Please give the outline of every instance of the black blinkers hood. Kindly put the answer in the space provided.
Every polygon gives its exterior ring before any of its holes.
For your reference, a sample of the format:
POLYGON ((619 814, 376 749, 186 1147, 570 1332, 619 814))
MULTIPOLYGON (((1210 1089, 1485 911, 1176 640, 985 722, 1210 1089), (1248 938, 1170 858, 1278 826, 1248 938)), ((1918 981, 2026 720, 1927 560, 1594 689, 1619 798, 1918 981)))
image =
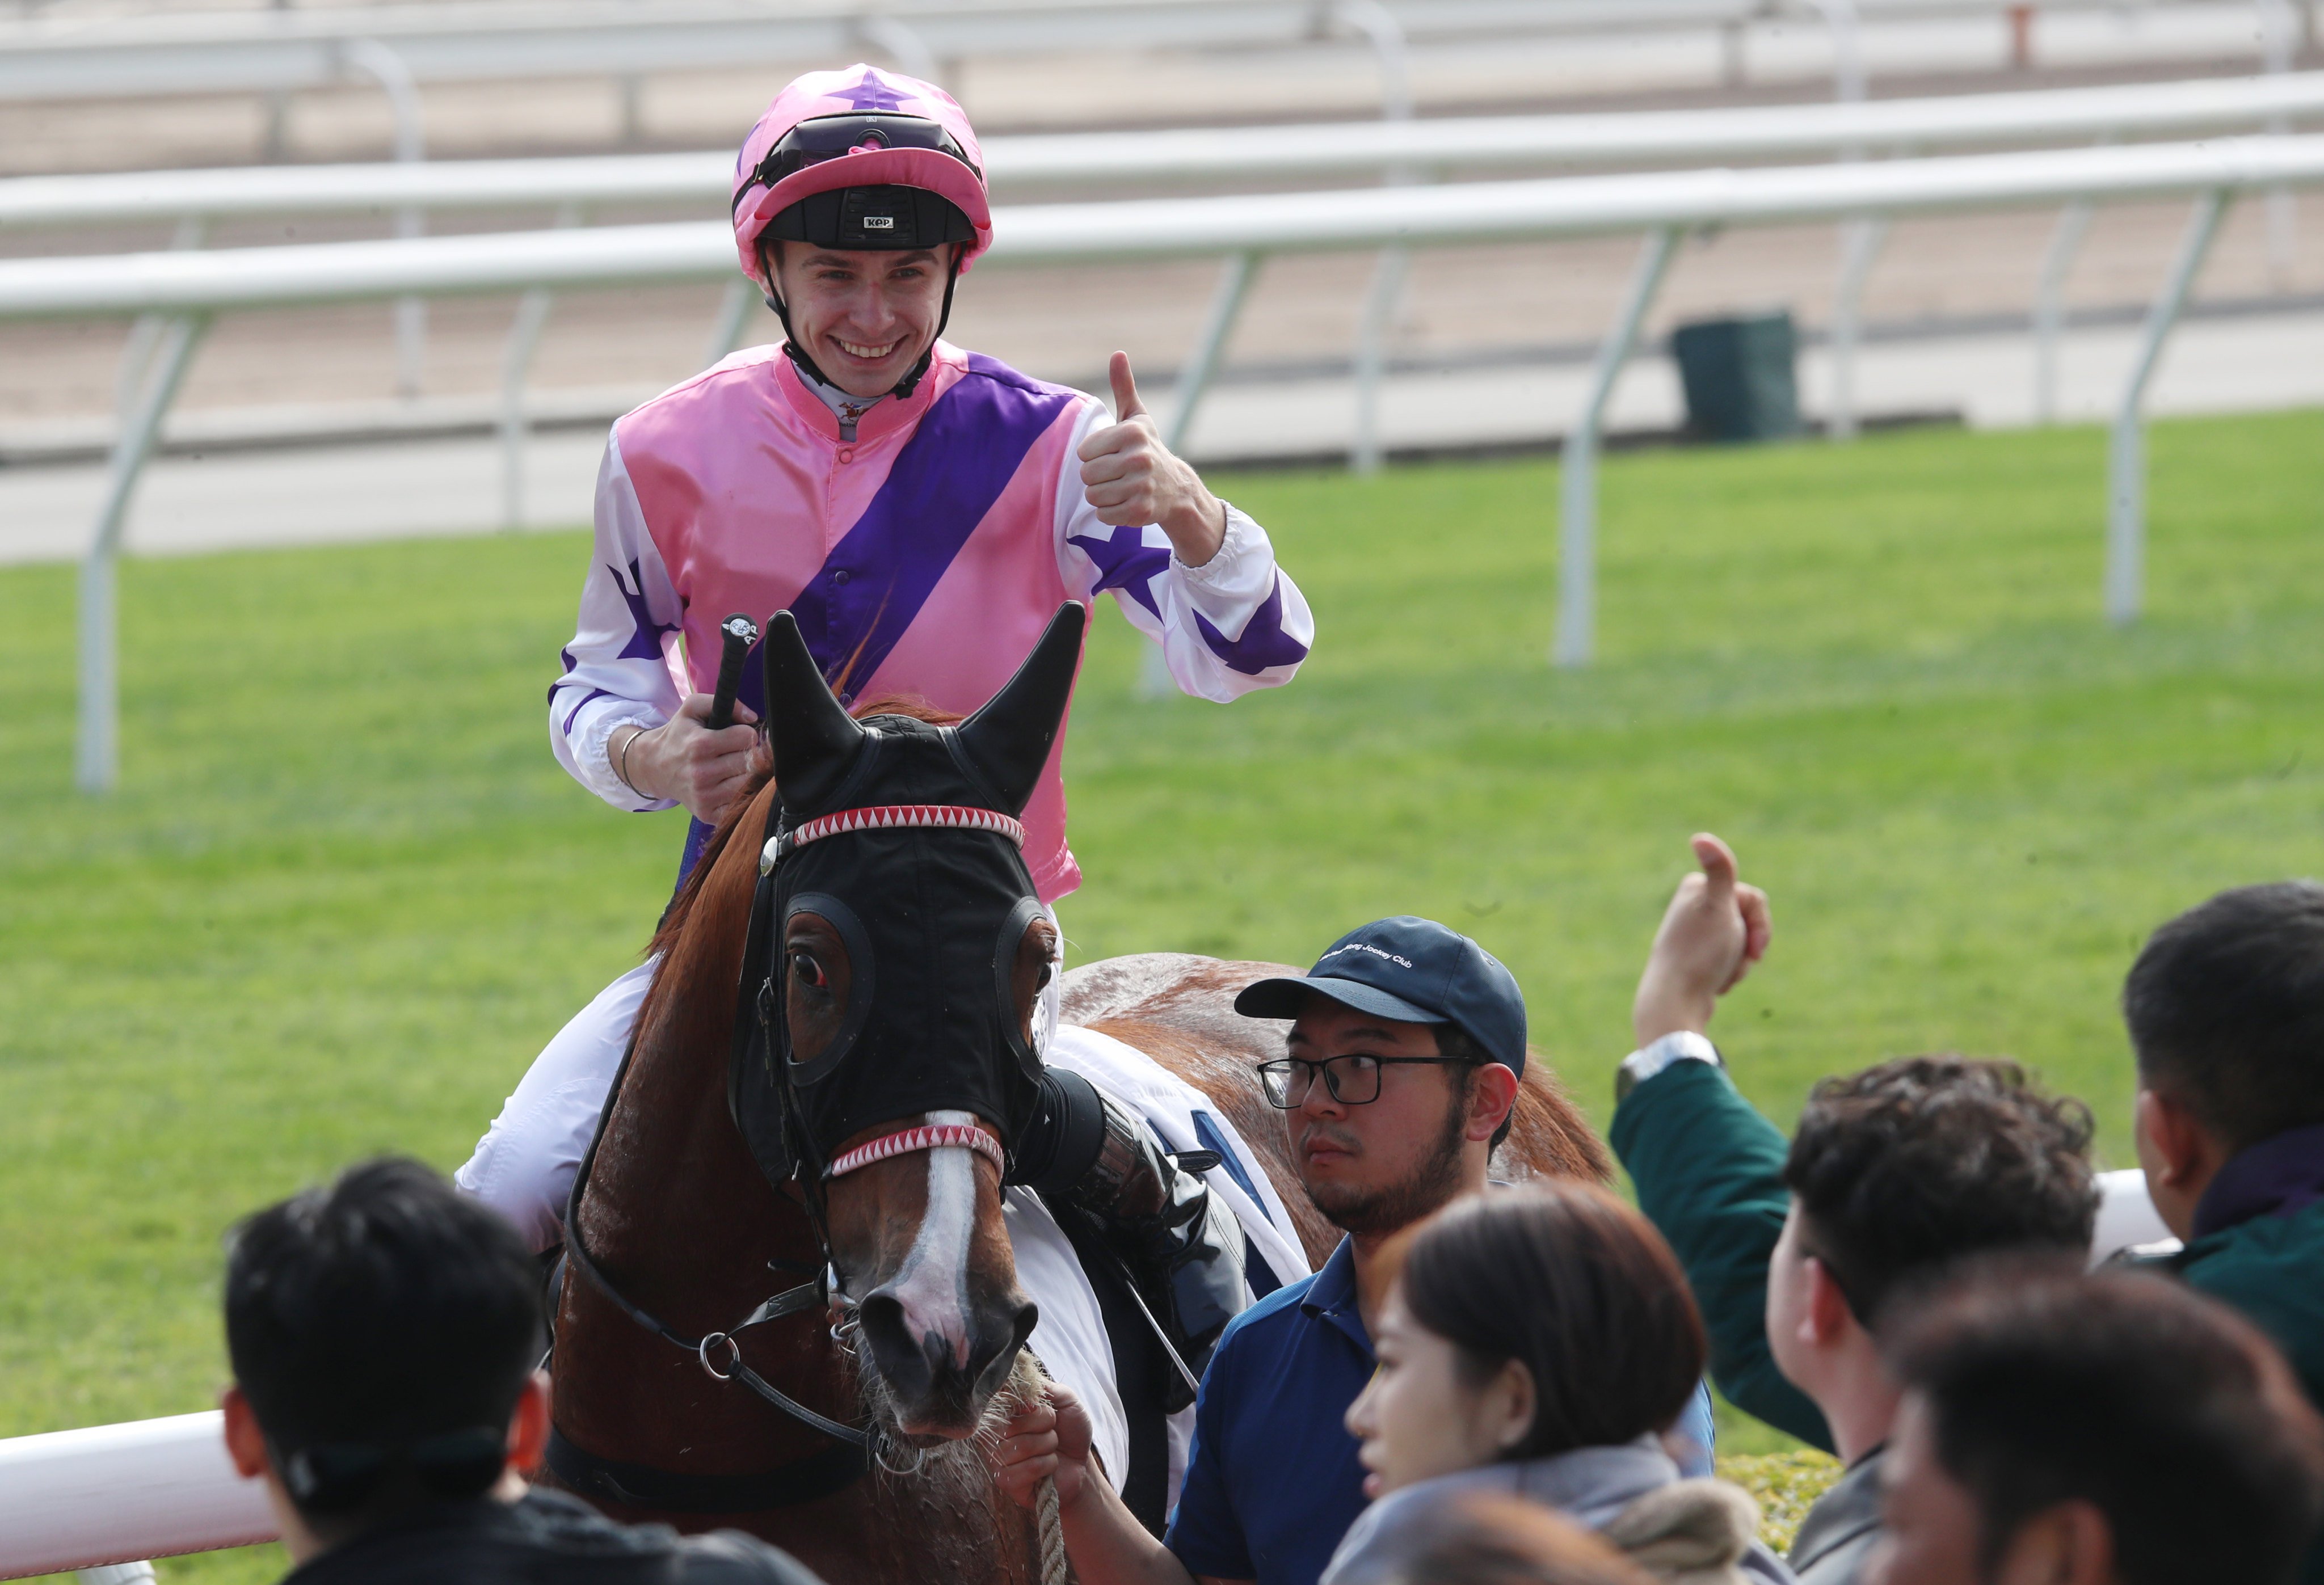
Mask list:
POLYGON ((780 798, 771 801, 765 837, 778 862, 762 865, 742 966, 728 1095, 734 1120, 770 1181, 819 1175, 844 1141, 874 1127, 937 1110, 965 1110, 988 1121, 1012 1152, 1036 1112, 1042 1062, 1015 1018, 1010 981, 1019 941, 1042 908, 1018 843, 1001 833, 945 825, 850 831, 794 847, 782 839, 804 822, 840 811, 884 806, 943 805, 1020 815, 1056 742, 1080 658, 1085 608, 1066 603, 1015 677, 977 714, 954 727, 895 715, 851 720, 824 681, 788 612, 769 622, 764 641, 769 723, 780 798), (809 1062, 794 1061, 786 1013, 786 926, 801 911, 821 916, 845 944, 850 986, 838 1036, 809 1062))

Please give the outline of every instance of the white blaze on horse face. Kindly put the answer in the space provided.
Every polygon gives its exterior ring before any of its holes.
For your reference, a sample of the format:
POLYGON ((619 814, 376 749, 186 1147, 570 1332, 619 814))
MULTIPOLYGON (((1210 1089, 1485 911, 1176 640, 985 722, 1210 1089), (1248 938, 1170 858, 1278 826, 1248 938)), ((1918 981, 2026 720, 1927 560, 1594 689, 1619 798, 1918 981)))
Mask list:
MULTIPOLYGON (((925 1152, 928 1173, 926 1205, 917 1239, 894 1278, 883 1286, 899 1303, 909 1338, 920 1345, 932 1332, 945 1341, 955 1368, 965 1369, 971 1344, 968 1297, 969 1257, 976 1217, 976 1152, 963 1146, 937 1147, 925 1152)), ((976 1126, 975 1117, 967 1111, 944 1110, 927 1113, 926 1123, 937 1126, 976 1126)))

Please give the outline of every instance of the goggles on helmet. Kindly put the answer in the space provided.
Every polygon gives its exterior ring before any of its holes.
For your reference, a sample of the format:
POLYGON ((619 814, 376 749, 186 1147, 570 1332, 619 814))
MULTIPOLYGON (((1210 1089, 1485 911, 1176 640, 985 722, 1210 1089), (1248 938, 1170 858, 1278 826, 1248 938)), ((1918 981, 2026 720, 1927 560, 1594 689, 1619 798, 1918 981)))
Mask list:
POLYGON ((796 171, 865 148, 931 150, 957 160, 982 181, 982 173, 953 134, 935 121, 918 116, 883 113, 858 113, 814 117, 797 124, 770 149, 735 195, 733 207, 755 187, 771 188, 796 171))

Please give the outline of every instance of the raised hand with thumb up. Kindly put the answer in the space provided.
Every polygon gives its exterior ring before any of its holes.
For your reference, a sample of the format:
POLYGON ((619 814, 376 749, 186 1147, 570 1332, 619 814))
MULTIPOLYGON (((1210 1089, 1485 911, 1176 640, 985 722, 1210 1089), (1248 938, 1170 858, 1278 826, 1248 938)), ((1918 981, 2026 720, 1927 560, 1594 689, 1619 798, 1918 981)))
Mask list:
POLYGON ((1128 354, 1117 351, 1111 356, 1109 372, 1118 421, 1093 432, 1077 452, 1086 499, 1102 522, 1114 526, 1159 525, 1170 538, 1179 560, 1191 567, 1210 561, 1222 541, 1225 530, 1225 505, 1209 493, 1194 469, 1166 447, 1137 391, 1128 354))
POLYGON ((1738 983, 1766 952, 1771 936, 1771 922, 1766 892, 1738 880, 1737 858, 1731 849, 1715 834, 1697 834, 1691 843, 1701 871, 1682 880, 1657 931, 1633 1004, 1634 1032, 1638 1047, 1675 1031, 1706 1032, 1719 997, 1738 983))

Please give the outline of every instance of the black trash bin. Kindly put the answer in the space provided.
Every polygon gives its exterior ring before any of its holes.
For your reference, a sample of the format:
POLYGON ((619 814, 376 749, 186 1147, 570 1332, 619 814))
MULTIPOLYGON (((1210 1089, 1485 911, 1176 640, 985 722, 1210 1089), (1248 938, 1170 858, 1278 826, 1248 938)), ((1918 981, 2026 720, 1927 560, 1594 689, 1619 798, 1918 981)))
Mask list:
POLYGON ((1747 441, 1793 435, 1800 427, 1795 371, 1796 335, 1789 312, 1779 310, 1757 315, 1725 318, 1681 325, 1673 332, 1672 344, 1684 388, 1690 433, 1699 438, 1725 441, 1747 441))

